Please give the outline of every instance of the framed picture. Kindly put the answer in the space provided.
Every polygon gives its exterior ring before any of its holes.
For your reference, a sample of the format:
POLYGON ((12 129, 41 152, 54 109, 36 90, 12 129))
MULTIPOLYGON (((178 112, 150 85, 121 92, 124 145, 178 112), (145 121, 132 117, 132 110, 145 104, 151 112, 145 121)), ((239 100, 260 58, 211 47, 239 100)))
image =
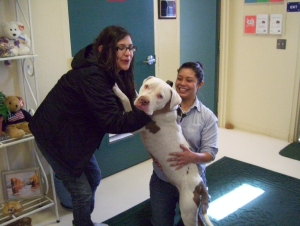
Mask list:
POLYGON ((26 170, 8 171, 2 172, 2 175, 3 189, 5 201, 8 201, 24 199, 30 199, 40 197, 44 196, 43 195, 42 182, 41 177, 40 170, 37 166, 33 168, 25 169, 26 170))
POLYGON ((177 12, 176 5, 176 0, 158 0, 158 18, 161 19, 176 19, 176 10, 177 12))

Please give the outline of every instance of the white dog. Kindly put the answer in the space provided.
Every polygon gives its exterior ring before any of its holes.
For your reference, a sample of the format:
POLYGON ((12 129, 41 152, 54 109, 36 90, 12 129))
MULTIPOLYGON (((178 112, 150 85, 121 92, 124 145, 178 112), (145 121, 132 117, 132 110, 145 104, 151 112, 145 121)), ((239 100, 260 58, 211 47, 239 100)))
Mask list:
MULTIPOLYGON (((188 164, 175 171, 175 167, 170 167, 170 163, 167 160, 170 152, 181 152, 180 143, 189 148, 189 145, 184 137, 182 133, 181 126, 176 123, 178 105, 181 103, 181 98, 174 89, 161 79, 151 76, 145 79, 137 97, 133 104, 139 109, 143 111, 152 118, 153 123, 146 125, 140 132, 143 143, 151 155, 156 159, 157 159, 170 182, 178 188, 179 192, 179 204, 181 212, 181 216, 185 226, 189 226, 204 225, 202 221, 198 216, 198 208, 201 202, 201 208, 206 224, 212 226, 207 214, 209 196, 206 188, 195 164, 188 164), (156 114, 152 114, 160 110, 165 110, 166 113, 156 114)), ((114 93, 120 98, 123 104, 125 111, 128 112, 132 110, 128 99, 124 93, 115 85, 113 88, 114 93)))

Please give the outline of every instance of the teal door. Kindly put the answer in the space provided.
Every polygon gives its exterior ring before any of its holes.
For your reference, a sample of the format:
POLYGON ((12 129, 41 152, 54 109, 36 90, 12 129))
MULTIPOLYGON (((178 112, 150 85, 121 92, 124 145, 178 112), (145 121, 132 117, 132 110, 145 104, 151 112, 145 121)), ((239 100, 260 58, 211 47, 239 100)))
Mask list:
MULTIPOLYGON (((68 3, 71 41, 72 55, 85 46, 94 41, 102 29, 110 25, 116 25, 124 27, 131 33, 133 42, 137 46, 138 50, 135 54, 135 79, 138 90, 145 78, 151 75, 155 75, 155 66, 143 63, 149 55, 154 55, 154 32, 153 9, 153 1, 146 0, 128 0, 123 2, 99 0, 89 0, 85 1, 79 0, 69 0, 68 3)), ((137 164, 150 158, 141 141, 139 134, 113 142, 111 142, 108 135, 105 136, 99 149, 95 153, 97 160, 102 171, 102 176, 106 177, 137 164)))
POLYGON ((219 8, 220 0, 198 0, 196 1, 180 1, 180 60, 181 64, 188 61, 200 61, 203 65, 205 74, 204 77, 204 85, 198 93, 198 97, 201 102, 209 108, 217 115, 217 109, 218 85, 217 87, 218 79, 218 55, 219 51, 218 47, 219 33, 219 8))

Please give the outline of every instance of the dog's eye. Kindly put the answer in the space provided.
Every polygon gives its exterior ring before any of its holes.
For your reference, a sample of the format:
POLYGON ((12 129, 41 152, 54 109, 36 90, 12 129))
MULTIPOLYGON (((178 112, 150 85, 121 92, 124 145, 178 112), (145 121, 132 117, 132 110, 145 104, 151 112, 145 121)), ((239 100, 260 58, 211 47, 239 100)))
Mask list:
POLYGON ((149 85, 145 84, 144 88, 147 89, 149 88, 149 85))
POLYGON ((157 97, 159 99, 163 99, 163 96, 160 94, 158 94, 157 97))

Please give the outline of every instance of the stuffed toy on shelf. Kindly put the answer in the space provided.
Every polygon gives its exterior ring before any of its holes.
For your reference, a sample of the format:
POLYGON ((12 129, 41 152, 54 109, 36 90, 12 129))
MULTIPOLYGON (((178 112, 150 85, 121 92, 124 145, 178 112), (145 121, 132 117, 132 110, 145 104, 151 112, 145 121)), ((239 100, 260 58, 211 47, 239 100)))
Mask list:
POLYGON ((20 22, 16 21, 18 22, 11 21, 13 22, 4 22, 1 24, 2 30, 1 36, 2 43, 6 43, 8 48, 10 48, 9 51, 9 55, 11 56, 26 55, 30 53, 31 40, 30 42, 30 40, 24 32, 24 25, 20 22))
POLYGON ((1 37, 0 40, 0 56, 1 58, 6 57, 12 57, 14 56, 11 50, 14 46, 11 44, 9 44, 9 41, 5 38, 1 37))
POLYGON ((16 201, 11 201, 6 203, 5 203, 3 207, 2 212, 4 215, 8 215, 12 216, 10 215, 21 212, 23 209, 23 207, 21 203, 16 201))
POLYGON ((7 122, 3 122, 2 129, 5 133, 5 135, 6 135, 12 138, 19 138, 23 137, 26 133, 31 133, 28 126, 29 122, 30 121, 32 116, 31 117, 30 113, 22 109, 24 105, 24 103, 21 97, 15 96, 7 96, 4 102, 10 111, 11 115, 6 121, 7 122))

